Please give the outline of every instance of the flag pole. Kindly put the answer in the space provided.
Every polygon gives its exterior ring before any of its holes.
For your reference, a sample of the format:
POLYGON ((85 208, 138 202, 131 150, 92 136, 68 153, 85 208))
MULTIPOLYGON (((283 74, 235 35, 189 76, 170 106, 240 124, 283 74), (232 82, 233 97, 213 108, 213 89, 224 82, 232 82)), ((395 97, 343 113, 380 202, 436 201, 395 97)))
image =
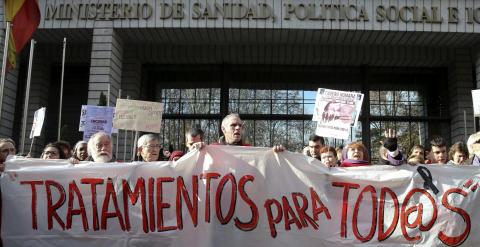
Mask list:
POLYGON ((60 141, 61 124, 62 110, 63 92, 64 74, 65 64, 65 60, 66 42, 66 37, 64 37, 63 41, 63 45, 62 64, 61 77, 60 94, 59 111, 58 128, 57 137, 57 141, 60 141))
POLYGON ((4 88, 6 72, 6 67, 8 51, 9 38, 10 34, 11 23, 7 21, 6 24, 5 39, 3 52, 1 77, 0 82, 0 122, 1 124, 2 114, 4 88))
POLYGON ((25 150, 25 138, 26 132, 27 118, 29 102, 29 96, 31 81, 31 75, 33 59, 35 43, 36 43, 34 39, 31 39, 30 45, 29 64, 27 78, 27 83, 26 88, 24 105, 23 120, 22 130, 21 147, 21 153, 23 154, 25 150))

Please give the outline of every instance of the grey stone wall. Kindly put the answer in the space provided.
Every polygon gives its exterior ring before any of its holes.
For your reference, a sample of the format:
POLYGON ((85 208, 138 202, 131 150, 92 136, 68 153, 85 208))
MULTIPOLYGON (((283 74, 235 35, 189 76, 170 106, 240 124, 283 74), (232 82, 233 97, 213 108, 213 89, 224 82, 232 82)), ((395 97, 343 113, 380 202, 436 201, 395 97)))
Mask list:
POLYGON ((474 81, 472 70, 472 59, 470 50, 466 49, 458 49, 454 51, 453 60, 449 68, 448 88, 449 92, 449 109, 451 120, 450 124, 451 132, 451 142, 463 141, 466 142, 465 135, 465 131, 464 110, 466 113, 466 124, 467 128, 466 131, 467 137, 473 133, 473 109, 471 91, 473 87, 474 81))

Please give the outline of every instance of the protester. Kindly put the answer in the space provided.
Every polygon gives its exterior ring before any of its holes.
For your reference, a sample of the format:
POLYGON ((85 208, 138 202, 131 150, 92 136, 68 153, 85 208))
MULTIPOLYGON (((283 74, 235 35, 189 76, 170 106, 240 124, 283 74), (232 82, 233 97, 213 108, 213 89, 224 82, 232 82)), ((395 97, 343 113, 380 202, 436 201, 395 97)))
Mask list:
POLYGON ((405 163, 402 152, 401 153, 399 149, 395 131, 393 129, 389 129, 384 132, 385 137, 380 148, 380 158, 379 163, 385 165, 390 165, 397 166, 402 164, 405 163))
POLYGON ((363 144, 363 143, 359 141, 348 144, 346 147, 342 152, 342 156, 341 167, 347 167, 366 166, 370 165, 368 153, 366 148, 363 144))
POLYGON ((205 146, 206 146, 204 142, 204 131, 202 130, 198 127, 194 127, 187 131, 185 135, 186 139, 186 144, 187 150, 188 152, 192 151, 196 149, 201 149, 205 146))
POLYGON ((221 137, 216 145, 225 145, 246 146, 252 146, 249 144, 244 142, 243 138, 244 128, 243 123, 239 115, 235 113, 231 113, 225 117, 222 121, 221 125, 221 129, 224 135, 221 137))
POLYGON ((160 155, 160 151, 161 147, 158 136, 153 134, 144 134, 138 139, 137 144, 137 159, 140 161, 150 162, 159 161, 160 155))
POLYGON ((60 141, 55 142, 54 144, 56 144, 64 154, 65 158, 69 159, 72 155, 72 150, 70 144, 68 142, 60 140, 60 141))
POLYGON ((311 134, 309 138, 308 146, 304 148, 303 153, 305 155, 315 158, 319 160, 321 159, 320 153, 320 149, 325 146, 325 141, 323 137, 319 136, 315 135, 317 134, 311 134))
POLYGON ((413 165, 424 164, 425 162, 423 155, 419 155, 413 154, 408 157, 407 162, 408 164, 413 165))
POLYGON ((184 154, 182 151, 176 150, 177 151, 173 151, 170 156, 169 159, 169 161, 176 161, 181 158, 184 154))
POLYGON ((480 166, 480 132, 478 132, 471 135, 470 136, 467 142, 468 150, 471 156, 465 163, 471 165, 480 166))
POLYGON ((88 160, 101 163, 114 162, 113 155, 113 147, 112 143, 111 138, 107 133, 103 132, 98 132, 91 136, 88 142, 88 148, 89 156, 88 160))
POLYGON ((76 143, 73 150, 73 154, 71 158, 75 159, 79 161, 83 161, 87 160, 88 156, 88 147, 87 142, 83 141, 80 141, 76 143))
POLYGON ((424 160, 425 158, 425 148, 421 145, 414 145, 411 149, 409 158, 412 155, 417 155, 415 156, 419 155, 423 157, 424 160))
POLYGON ((323 147, 319 150, 321 161, 325 166, 330 167, 334 167, 338 165, 338 161, 336 151, 333 147, 327 146, 323 147))
POLYGON ((3 172, 5 167, 4 164, 4 163, 9 155, 15 155, 16 153, 15 143, 12 139, 8 138, 0 138, 0 172, 3 172))
POLYGON ((428 160, 424 163, 428 164, 446 164, 448 156, 447 155, 447 151, 446 143, 445 139, 439 136, 435 136, 431 139, 430 144, 431 148, 429 156, 429 160, 428 160))
POLYGON ((62 150, 60 146, 56 143, 50 143, 46 145, 42 153, 41 158, 42 159, 66 159, 65 155, 62 150))
POLYGON ((458 165, 464 165, 466 160, 469 158, 469 153, 468 148, 465 143, 461 142, 457 142, 451 146, 448 154, 449 156, 449 160, 447 164, 458 165))

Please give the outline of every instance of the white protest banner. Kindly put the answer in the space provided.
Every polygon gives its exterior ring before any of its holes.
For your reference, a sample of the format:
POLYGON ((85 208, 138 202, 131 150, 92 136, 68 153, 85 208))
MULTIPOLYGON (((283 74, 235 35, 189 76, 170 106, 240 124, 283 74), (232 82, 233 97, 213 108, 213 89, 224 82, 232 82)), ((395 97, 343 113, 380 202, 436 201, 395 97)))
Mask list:
POLYGON ((4 246, 149 246, 222 246, 226 244, 230 247, 261 246, 452 246, 480 246, 480 199, 479 195, 480 167, 470 166, 435 165, 415 166, 378 166, 343 168, 326 168, 313 158, 290 152, 275 153, 266 148, 219 146, 208 146, 201 150, 188 153, 177 162, 82 164, 71 166, 67 162, 20 158, 6 162, 6 170, 1 178, 2 198, 2 236, 4 246))
POLYGON ((472 90, 472 96, 473 106, 474 116, 480 116, 480 89, 476 89, 478 90, 472 90))
POLYGON ((317 121, 316 134, 325 137, 331 137, 341 139, 348 139, 351 127, 356 126, 360 113, 364 95, 360 93, 319 88, 317 94, 313 117, 312 121, 317 121))
MULTIPOLYGON (((84 123, 83 130, 84 134, 82 139, 87 142, 90 136, 98 132, 102 131, 108 134, 112 134, 112 129, 114 112, 114 108, 105 106, 86 106, 85 111, 84 123)), ((83 112, 83 106, 82 109, 83 112)))
POLYGON ((119 129, 131 130, 149 132, 160 133, 163 110, 163 103, 144 101, 133 100, 123 99, 117 99, 115 110, 115 115, 113 123, 114 128, 119 129))
POLYGON ((41 108, 34 112, 34 118, 31 131, 29 138, 31 139, 35 137, 41 136, 41 133, 43 126, 46 110, 45 106, 41 108))

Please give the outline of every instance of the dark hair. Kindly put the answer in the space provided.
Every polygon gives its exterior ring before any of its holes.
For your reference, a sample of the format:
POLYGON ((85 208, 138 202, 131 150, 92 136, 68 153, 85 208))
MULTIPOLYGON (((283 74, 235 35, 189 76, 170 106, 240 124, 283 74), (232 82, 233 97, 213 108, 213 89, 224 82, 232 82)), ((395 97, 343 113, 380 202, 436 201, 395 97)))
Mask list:
POLYGON ((464 153, 467 158, 469 157, 469 153, 468 148, 466 144, 462 142, 457 142, 451 146, 448 154, 449 156, 449 160, 453 160, 453 157, 456 152, 464 153))
POLYGON ((446 146, 446 142, 444 138, 440 136, 433 136, 430 141, 430 146, 442 147, 446 146))
POLYGON ((67 159, 64 154, 62 149, 60 145, 57 144, 57 142, 53 143, 50 143, 45 146, 42 152, 42 156, 43 158, 43 154, 44 150, 48 148, 48 147, 52 147, 57 149, 59 153, 59 158, 62 159, 67 159))
POLYGON ((324 137, 318 136, 316 134, 312 134, 311 136, 310 134, 309 141, 311 141, 315 142, 320 141, 320 142, 322 146, 326 144, 325 143, 324 137))
POLYGON ((186 132, 186 134, 184 135, 189 136, 200 136, 200 137, 203 141, 204 131, 199 127, 201 126, 195 126, 191 128, 186 132))

